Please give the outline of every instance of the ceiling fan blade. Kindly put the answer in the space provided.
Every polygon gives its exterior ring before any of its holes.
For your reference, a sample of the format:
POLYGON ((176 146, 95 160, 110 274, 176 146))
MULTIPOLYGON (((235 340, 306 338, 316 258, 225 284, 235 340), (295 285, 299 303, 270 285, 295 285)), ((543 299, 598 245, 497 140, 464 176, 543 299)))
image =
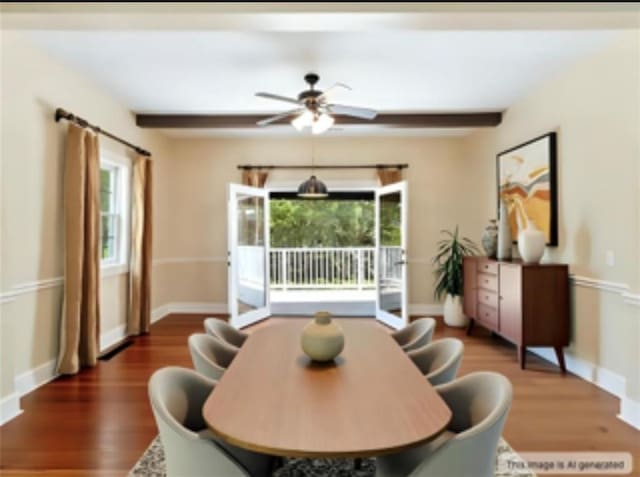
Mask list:
POLYGON ((318 100, 324 100, 326 101, 331 95, 331 94, 339 88, 342 88, 347 90, 351 90, 353 89, 349 86, 343 83, 338 82, 333 85, 324 91, 323 92, 317 99, 318 100))
POLYGON ((304 108, 300 108, 292 110, 286 112, 269 117, 259 121, 256 124, 261 127, 265 126, 284 118, 302 113, 304 110, 304 108))
POLYGON ((270 99, 287 102, 300 105, 303 104, 302 102, 297 99, 287 97, 269 93, 263 92, 262 92, 255 93, 255 96, 270 99))
POLYGON ((342 105, 334 104, 328 105, 328 110, 333 114, 350 116, 369 120, 374 119, 377 115, 377 111, 371 109, 365 108, 342 105))

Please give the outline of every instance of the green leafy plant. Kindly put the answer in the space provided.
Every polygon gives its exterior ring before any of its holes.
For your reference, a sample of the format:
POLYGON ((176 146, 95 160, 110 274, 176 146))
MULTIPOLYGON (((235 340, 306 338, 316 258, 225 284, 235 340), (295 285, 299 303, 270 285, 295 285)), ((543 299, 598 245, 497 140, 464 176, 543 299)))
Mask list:
POLYGON ((434 293, 435 298, 440 300, 443 295, 450 294, 456 296, 461 296, 463 292, 463 275, 462 264, 464 256, 474 255, 478 254, 478 248, 474 242, 465 237, 460 238, 457 225, 455 231, 442 230, 441 232, 446 237, 438 242, 438 250, 437 254, 432 261, 435 268, 436 282, 434 293))

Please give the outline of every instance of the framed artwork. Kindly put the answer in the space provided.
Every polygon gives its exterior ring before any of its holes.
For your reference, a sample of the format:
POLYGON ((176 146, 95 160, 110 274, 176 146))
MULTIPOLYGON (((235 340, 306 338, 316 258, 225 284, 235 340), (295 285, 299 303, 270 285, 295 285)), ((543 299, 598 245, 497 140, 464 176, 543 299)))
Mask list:
POLYGON ((529 219, 545 234, 547 246, 556 246, 558 242, 557 209, 556 164, 556 132, 551 132, 497 154, 498 207, 499 211, 499 199, 503 199, 507 208, 512 237, 517 240, 519 224, 525 225, 529 219))

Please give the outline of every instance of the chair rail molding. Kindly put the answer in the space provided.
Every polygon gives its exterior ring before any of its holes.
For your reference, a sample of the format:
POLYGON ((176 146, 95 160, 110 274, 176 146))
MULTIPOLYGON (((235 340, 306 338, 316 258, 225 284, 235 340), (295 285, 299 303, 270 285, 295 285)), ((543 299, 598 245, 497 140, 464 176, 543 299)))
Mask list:
POLYGON ((628 284, 597 279, 595 278, 577 275, 570 275, 570 279, 574 286, 596 289, 607 292, 619 294, 625 303, 633 305, 640 306, 640 293, 632 293, 631 288, 628 284))
POLYGON ((200 263, 217 263, 226 262, 227 258, 222 256, 213 256, 211 257, 173 257, 159 258, 153 259, 152 264, 154 266, 158 266, 170 264, 200 263))

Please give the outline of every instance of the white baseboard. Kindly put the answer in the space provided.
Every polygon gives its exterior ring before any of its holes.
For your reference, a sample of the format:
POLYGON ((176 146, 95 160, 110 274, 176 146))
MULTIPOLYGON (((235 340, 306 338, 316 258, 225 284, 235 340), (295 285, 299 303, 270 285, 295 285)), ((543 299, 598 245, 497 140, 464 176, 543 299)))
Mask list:
MULTIPOLYGON (((625 377, 583 359, 576 357, 565 351, 565 361, 567 370, 579 377, 595 385, 620 399, 620 412, 617 417, 636 428, 640 430, 640 402, 633 400, 626 395, 626 381, 625 377)), ((557 361, 554 350, 547 348, 528 348, 528 350, 548 361, 557 365, 557 361)))
POLYGON ((171 314, 178 313, 190 313, 207 314, 205 313, 217 314, 228 313, 228 308, 226 303, 205 302, 172 302, 163 305, 152 310, 151 317, 151 323, 154 323, 171 314))
MULTIPOLYGON (((585 380, 592 383, 613 395, 621 398, 625 396, 626 379, 622 376, 581 358, 576 357, 565 351, 565 361, 567 370, 585 380)), ((551 348, 539 348, 534 347, 526 349, 548 361, 557 365, 557 361, 555 351, 551 348)))
POLYGON ((14 382, 14 387, 19 396, 22 396, 31 392, 41 386, 55 379, 58 375, 56 371, 57 360, 53 359, 37 367, 20 374, 15 377, 14 382))
POLYGON ((443 305, 439 304, 409 304, 409 315, 414 315, 443 316, 443 305))
POLYGON ((619 418, 633 427, 640 430, 640 401, 636 401, 632 399, 624 396, 621 400, 621 406, 620 413, 617 418, 619 418))
POLYGON ((102 351, 122 340, 127 336, 126 329, 126 324, 122 324, 111 330, 100 335, 100 351, 102 351))
POLYGON ((20 407, 20 403, 19 401, 20 397, 17 392, 13 392, 0 400, 0 426, 13 419, 22 413, 22 409, 20 407))

